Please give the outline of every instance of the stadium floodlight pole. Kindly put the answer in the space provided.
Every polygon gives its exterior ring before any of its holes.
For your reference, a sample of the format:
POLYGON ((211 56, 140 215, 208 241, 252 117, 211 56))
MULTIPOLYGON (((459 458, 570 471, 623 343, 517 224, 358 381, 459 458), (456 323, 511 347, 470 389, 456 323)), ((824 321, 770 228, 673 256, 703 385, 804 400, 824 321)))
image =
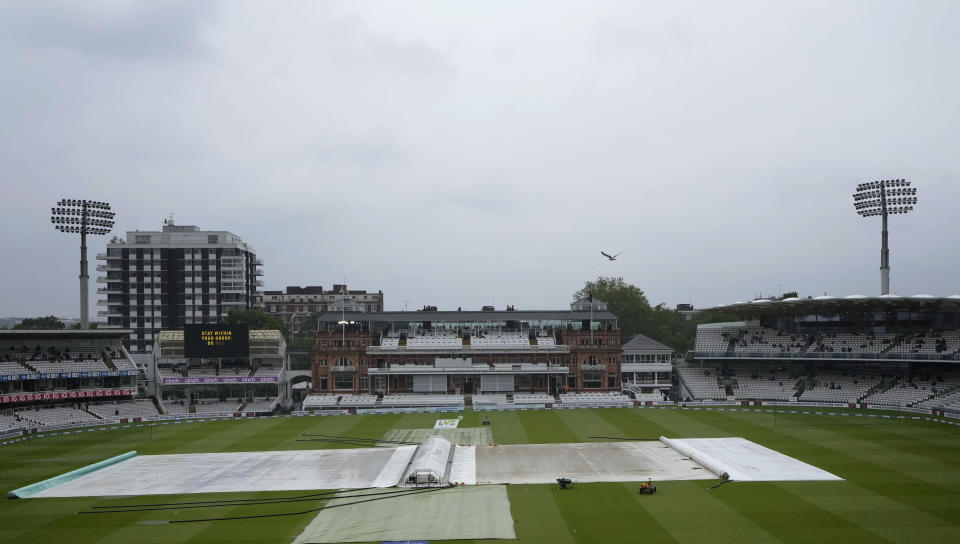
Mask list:
POLYGON ((89 325, 88 294, 88 271, 86 235, 105 235, 109 233, 114 225, 114 214, 111 210, 109 203, 98 201, 70 199, 63 199, 57 202, 57 207, 51 208, 51 221, 57 230, 64 233, 81 234, 80 283, 81 307, 80 325, 82 329, 88 329, 89 325))
POLYGON ((876 181, 859 184, 853 196, 855 209, 861 217, 882 216, 881 279, 881 295, 889 295, 889 273, 888 214, 905 214, 913 210, 918 200, 916 196, 918 190, 911 186, 911 182, 901 179, 876 181))

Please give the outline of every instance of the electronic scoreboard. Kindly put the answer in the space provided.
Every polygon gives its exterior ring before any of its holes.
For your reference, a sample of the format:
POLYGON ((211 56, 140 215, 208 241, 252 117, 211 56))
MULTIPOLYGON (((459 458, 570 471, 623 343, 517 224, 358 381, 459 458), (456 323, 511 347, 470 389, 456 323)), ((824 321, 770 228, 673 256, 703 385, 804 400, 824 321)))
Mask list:
POLYGON ((249 333, 247 324, 185 324, 184 329, 184 358, 247 358, 249 354, 249 333))

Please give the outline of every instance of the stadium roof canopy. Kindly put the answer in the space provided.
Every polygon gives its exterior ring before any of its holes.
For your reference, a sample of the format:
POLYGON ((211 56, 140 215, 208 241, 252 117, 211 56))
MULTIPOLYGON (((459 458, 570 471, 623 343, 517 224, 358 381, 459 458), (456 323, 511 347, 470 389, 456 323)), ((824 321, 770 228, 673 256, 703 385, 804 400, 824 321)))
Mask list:
POLYGON ((37 339, 56 338, 60 339, 101 338, 125 338, 130 335, 133 331, 128 329, 105 329, 53 329, 49 330, 27 329, 22 329, 0 330, 0 338, 7 339, 37 339))
POLYGON ((807 298, 788 298, 781 301, 764 299, 720 305, 703 310, 709 312, 725 312, 750 317, 777 315, 817 314, 824 315, 853 312, 878 312, 902 310, 960 312, 960 295, 941 297, 923 294, 904 296, 890 294, 879 296, 852 295, 843 297, 822 296, 807 298))

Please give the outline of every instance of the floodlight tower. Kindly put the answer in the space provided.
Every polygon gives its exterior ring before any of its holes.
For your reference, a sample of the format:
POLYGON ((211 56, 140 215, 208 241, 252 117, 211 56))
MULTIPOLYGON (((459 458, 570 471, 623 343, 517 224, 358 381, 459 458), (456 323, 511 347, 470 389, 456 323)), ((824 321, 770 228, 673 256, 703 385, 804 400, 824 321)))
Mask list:
POLYGON ((106 202, 70 199, 63 199, 57 202, 57 207, 51 208, 51 221, 57 230, 64 233, 80 233, 81 239, 80 283, 81 307, 81 329, 87 329, 89 325, 88 318, 88 271, 86 238, 87 234, 96 235, 104 235, 110 232, 114 224, 114 212, 110 211, 110 205, 106 202))
POLYGON ((896 180, 885 180, 862 183, 857 186, 857 191, 853 196, 855 209, 861 217, 882 216, 881 281, 881 295, 889 295, 889 277, 888 214, 905 214, 912 210, 917 201, 917 189, 910 186, 911 182, 901 179, 896 180))

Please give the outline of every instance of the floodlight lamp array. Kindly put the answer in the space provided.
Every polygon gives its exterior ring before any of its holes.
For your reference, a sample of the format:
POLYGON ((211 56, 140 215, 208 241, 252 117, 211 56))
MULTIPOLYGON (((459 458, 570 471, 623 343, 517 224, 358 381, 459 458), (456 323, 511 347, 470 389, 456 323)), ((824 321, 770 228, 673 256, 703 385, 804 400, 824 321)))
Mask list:
POLYGON ((89 200, 69 199, 62 199, 56 204, 59 206, 70 206, 92 208, 106 210, 110 210, 110 204, 106 202, 89 200))
POLYGON ((59 232, 98 235, 104 235, 109 233, 114 225, 115 212, 110 211, 109 203, 99 201, 70 199, 62 199, 57 202, 57 207, 51 208, 51 222, 59 232))
POLYGON ((918 201, 916 195, 918 190, 910 186, 911 182, 901 179, 895 180, 884 180, 862 183, 857 186, 857 192, 853 195, 855 210, 863 217, 868 217, 886 214, 904 214, 912 211, 914 206, 918 201))

